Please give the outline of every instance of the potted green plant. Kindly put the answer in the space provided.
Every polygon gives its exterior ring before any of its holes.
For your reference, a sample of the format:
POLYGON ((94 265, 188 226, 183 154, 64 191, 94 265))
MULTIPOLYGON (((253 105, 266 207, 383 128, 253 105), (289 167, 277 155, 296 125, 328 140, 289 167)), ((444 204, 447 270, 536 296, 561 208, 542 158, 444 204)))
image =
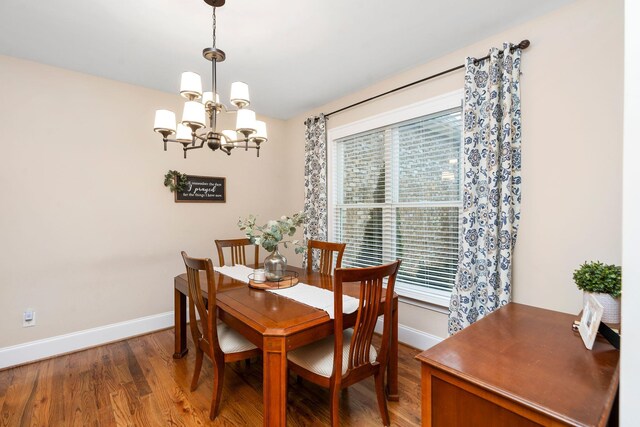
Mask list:
POLYGON ((298 240, 285 240, 287 236, 293 236, 296 232, 298 227, 304 224, 306 218, 304 212, 300 212, 289 216, 283 216, 277 220, 271 220, 263 225, 256 225, 256 217, 252 215, 245 219, 238 220, 238 226, 250 240, 252 244, 261 245, 265 250, 272 252, 264 261, 264 267, 267 280, 274 281, 280 280, 286 273, 287 260, 278 250, 278 246, 281 242, 285 248, 290 244, 294 245, 296 253, 301 253, 305 250, 305 246, 298 240))
POLYGON ((580 266, 580 268, 574 271, 573 278, 578 288, 584 291, 584 300, 592 293, 604 308, 602 321, 606 323, 620 323, 620 309, 621 283, 621 267, 614 265, 607 265, 595 260, 595 262, 586 262, 580 266))

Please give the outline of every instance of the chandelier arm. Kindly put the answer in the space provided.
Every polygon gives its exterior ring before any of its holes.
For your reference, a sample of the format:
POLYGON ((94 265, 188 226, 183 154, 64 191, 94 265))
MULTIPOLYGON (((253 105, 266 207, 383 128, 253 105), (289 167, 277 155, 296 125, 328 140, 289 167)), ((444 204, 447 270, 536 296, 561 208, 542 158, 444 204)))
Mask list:
MULTIPOLYGON (((205 141, 200 141, 202 142, 198 145, 192 144, 194 145, 189 146, 190 143, 184 143, 180 142, 183 144, 183 158, 186 159, 187 157, 187 151, 190 150, 203 148, 205 141)), ((181 141, 176 141, 179 142, 181 141)))
POLYGON ((260 145, 263 141, 258 142, 253 138, 240 138, 235 140, 227 140, 227 142, 221 145, 226 147, 231 146, 235 148, 244 148, 259 149, 260 145))
POLYGON ((241 141, 243 142, 235 143, 238 144, 233 146, 239 148, 244 148, 246 152, 249 149, 259 149, 259 145, 251 145, 247 142, 241 141))
POLYGON ((206 133, 204 133, 199 135, 195 134, 192 134, 193 140, 194 144, 196 139, 197 139, 203 142, 207 142, 206 133))
POLYGON ((166 150, 166 145, 167 142, 171 142, 178 143, 184 146, 186 146, 193 143, 191 141, 185 142, 187 141, 182 141, 174 139, 167 138, 163 138, 163 141, 165 145, 165 152, 166 150))
POLYGON ((192 146, 185 145, 183 148, 185 151, 190 150, 203 148, 205 141, 200 141, 202 142, 198 145, 190 145, 192 146))

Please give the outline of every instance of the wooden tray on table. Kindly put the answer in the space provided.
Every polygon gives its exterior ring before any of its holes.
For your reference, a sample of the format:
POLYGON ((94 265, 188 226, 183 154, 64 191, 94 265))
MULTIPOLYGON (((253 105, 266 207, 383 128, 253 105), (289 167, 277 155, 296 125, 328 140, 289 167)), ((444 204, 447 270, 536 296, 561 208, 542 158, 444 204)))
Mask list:
POLYGON ((253 273, 248 276, 249 280, 248 286, 252 288, 261 290, 280 289, 284 289, 292 287, 296 285, 299 281, 297 272, 289 270, 286 270, 285 274, 280 280, 274 281, 262 281, 258 282, 253 279, 254 275, 253 273))

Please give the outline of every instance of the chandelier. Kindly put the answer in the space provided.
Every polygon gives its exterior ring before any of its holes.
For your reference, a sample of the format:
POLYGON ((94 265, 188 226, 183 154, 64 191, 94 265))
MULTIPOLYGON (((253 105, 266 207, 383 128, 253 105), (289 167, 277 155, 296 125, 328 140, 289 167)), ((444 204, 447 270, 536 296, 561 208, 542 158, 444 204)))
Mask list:
POLYGON ((229 111, 220 101, 217 93, 216 78, 216 63, 224 61, 226 57, 225 53, 216 47, 216 7, 224 6, 225 0, 203 0, 212 7, 212 47, 205 48, 202 53, 205 59, 211 61, 212 73, 211 79, 212 87, 212 92, 203 92, 201 78, 197 73, 189 72, 184 72, 181 77, 180 94, 187 99, 184 105, 181 123, 176 124, 176 117, 174 112, 167 110, 157 110, 155 115, 154 130, 163 136, 164 150, 167 151, 167 142, 175 142, 182 144, 185 160, 189 150, 202 148, 206 144, 213 151, 220 150, 230 155, 233 148, 255 149, 259 158, 260 144, 267 141, 266 123, 256 120, 255 112, 247 108, 250 104, 249 89, 246 83, 240 82, 234 82, 231 87, 230 101, 236 108, 236 130, 217 130, 217 115, 222 111, 229 111), (168 138, 175 134, 175 139, 168 138))

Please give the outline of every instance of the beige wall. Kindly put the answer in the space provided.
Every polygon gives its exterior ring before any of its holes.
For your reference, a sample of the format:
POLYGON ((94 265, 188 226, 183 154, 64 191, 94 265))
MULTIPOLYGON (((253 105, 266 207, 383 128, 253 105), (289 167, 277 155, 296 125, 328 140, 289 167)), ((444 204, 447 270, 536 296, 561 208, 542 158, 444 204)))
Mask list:
MULTIPOLYGON (((326 113, 371 96, 463 63, 466 56, 484 56, 490 46, 501 46, 503 41, 518 42, 526 37, 532 45, 522 55, 522 87, 523 156, 522 215, 514 262, 514 301, 576 314, 580 309, 581 295, 572 282, 572 273, 582 261, 597 259, 618 265, 621 261, 621 201, 623 58, 623 1, 580 0, 540 18, 506 31, 309 112, 287 122, 287 132, 299 159, 303 159, 304 118, 322 112, 326 113)), ((463 87, 463 70, 448 75, 333 116, 328 121, 330 129, 463 87)), ((400 313, 401 323, 441 337, 446 336, 446 315, 403 304, 400 313)))
MULTIPOLYGON (((172 310, 172 277, 183 270, 178 252, 182 249, 199 256, 214 256, 213 238, 237 236, 236 218, 255 212, 265 220, 301 209, 303 201, 304 118, 319 112, 325 112, 462 63, 466 55, 483 56, 489 47, 528 38, 533 44, 523 53, 522 78, 523 144, 523 185, 522 218, 515 256, 514 301, 569 312, 578 312, 581 298, 570 276, 579 263, 590 258, 620 264, 621 226, 621 188, 623 21, 622 1, 581 0, 548 15, 506 31, 285 122, 266 118, 271 138, 257 160, 254 153, 235 152, 231 157, 203 150, 192 152, 186 161, 177 145, 163 153, 159 136, 151 131, 155 108, 181 109, 178 94, 168 94, 0 55, 0 121, 4 136, 0 164, 0 179, 4 184, 0 224, 2 247, 0 255, 0 348, 172 310), (161 182, 168 168, 195 174, 227 177, 227 204, 177 204, 161 182), (28 307, 37 310, 37 327, 21 328, 21 312, 28 307)), ((463 72, 457 72, 332 117, 328 125, 335 127, 463 87, 463 72)), ((442 337, 446 336, 446 314, 403 303, 399 318, 404 325, 442 337)), ((301 262, 299 256, 290 256, 292 264, 301 262)))
POLYGON ((265 220, 302 209, 302 196, 290 197, 281 191, 294 179, 286 166, 290 161, 284 122, 265 118, 271 135, 258 160, 254 151, 233 153, 231 157, 204 149, 190 152, 188 160, 183 160, 181 148, 174 143, 164 153, 160 136, 152 131, 155 108, 169 108, 180 113, 182 102, 178 94, 169 94, 0 55, 0 122, 4 138, 0 158, 0 180, 3 184, 0 229, 0 348, 16 344, 173 310, 172 277, 183 270, 179 253, 183 249, 195 256, 215 256, 213 239, 242 236, 235 224, 239 216, 255 213, 265 220), (173 196, 163 185, 163 177, 169 168, 196 175, 227 177, 227 204, 173 203, 173 196), (37 327, 22 328, 21 317, 25 308, 34 308, 37 314, 37 327))

